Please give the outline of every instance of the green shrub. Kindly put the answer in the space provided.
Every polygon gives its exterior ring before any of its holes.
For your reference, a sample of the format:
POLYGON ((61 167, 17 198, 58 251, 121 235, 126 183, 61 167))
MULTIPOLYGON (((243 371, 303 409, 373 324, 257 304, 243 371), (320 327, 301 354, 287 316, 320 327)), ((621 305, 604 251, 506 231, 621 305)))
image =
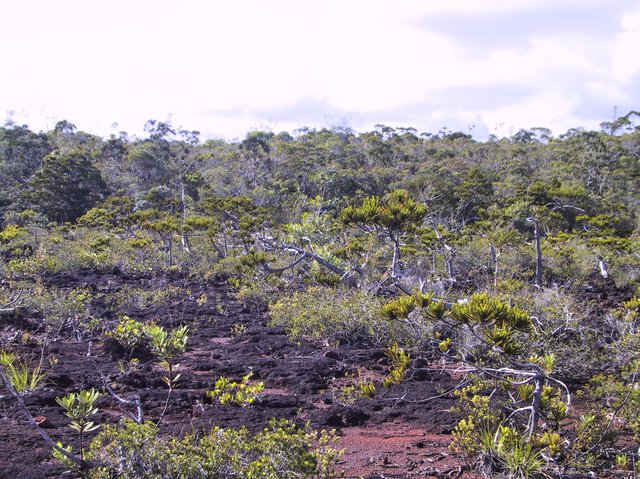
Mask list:
POLYGON ((335 432, 314 432, 307 426, 300 428, 286 420, 274 420, 262 431, 253 436, 245 429, 220 428, 216 427, 204 436, 194 435, 166 438, 158 436, 158 429, 149 423, 137 424, 127 420, 123 426, 105 426, 102 432, 92 441, 88 457, 105 465, 90 472, 90 479, 106 479, 116 476, 121 479, 183 479, 233 478, 262 479, 338 478, 334 470, 336 462, 343 454, 332 446, 336 442, 335 432))
MULTIPOLYGON (((79 459, 84 460, 85 454, 86 434, 99 428, 100 427, 88 418, 96 414, 98 410, 95 404, 99 397, 99 392, 93 388, 89 390, 82 390, 76 393, 70 393, 63 397, 56 398, 56 402, 65 409, 64 414, 71 420, 70 427, 78 433, 78 445, 79 459)), ((67 457, 54 447, 53 452, 54 457, 66 464, 70 465, 67 457)), ((72 447, 58 443, 58 446, 70 453, 73 451, 72 447)))
POLYGON ((176 362, 177 358, 185 352, 188 339, 188 326, 183 326, 176 328, 169 333, 162 327, 152 323, 148 323, 143 326, 143 331, 149 340, 151 350, 157 359, 157 364, 168 373, 162 378, 169 388, 170 391, 174 389, 180 377, 180 373, 175 374, 175 370, 180 366, 176 362))
POLYGON ((41 365, 31 366, 28 362, 12 353, 0 349, 0 374, 8 383, 14 389, 16 393, 21 394, 33 391, 40 386, 46 375, 42 370, 41 365))
POLYGON ((141 344, 144 338, 143 328, 143 324, 137 321, 132 319, 125 315, 123 316, 114 329, 105 333, 105 336, 112 339, 118 343, 123 349, 127 358, 131 357, 135 348, 141 344))
POLYGON ((79 288, 67 291, 53 287, 46 287, 40 282, 31 285, 25 284, 23 290, 23 306, 31 311, 34 316, 43 318, 43 325, 49 335, 54 338, 63 337, 72 337, 76 339, 82 339, 91 336, 100 326, 98 319, 91 314, 89 307, 93 296, 92 292, 86 289, 79 288))
POLYGON ((332 342, 349 343, 359 340, 369 340, 381 343, 388 343, 402 333, 402 325, 394 324, 382 317, 379 299, 364 292, 337 288, 311 287, 304 291, 296 293, 271 305, 270 309, 271 325, 284 327, 292 337, 304 337, 332 342))
POLYGON ((405 375, 405 373, 410 364, 410 355, 400 348, 396 342, 384 353, 391 360, 391 366, 387 375, 383 381, 383 387, 388 388, 395 384, 399 384, 403 382, 405 375))
POLYGON ((207 397, 213 398, 217 398, 220 404, 224 405, 233 404, 241 406, 246 406, 252 404, 265 387, 263 382, 252 383, 248 382, 253 375, 252 371, 244 376, 240 382, 233 381, 221 375, 216 381, 214 389, 207 392, 207 397))

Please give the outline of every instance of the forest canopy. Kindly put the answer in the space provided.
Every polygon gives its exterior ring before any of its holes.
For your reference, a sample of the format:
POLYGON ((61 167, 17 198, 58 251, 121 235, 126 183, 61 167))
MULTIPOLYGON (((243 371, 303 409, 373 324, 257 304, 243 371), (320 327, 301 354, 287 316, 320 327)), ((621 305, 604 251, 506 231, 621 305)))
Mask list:
POLYGON ((413 129, 377 125, 373 131, 356 133, 347 128, 298 130, 293 134, 251 130, 242 141, 200 140, 198 132, 179 129, 167 122, 149 120, 145 126, 146 137, 129 137, 125 132, 103 138, 80 131, 70 121, 59 121, 51 131, 34 133, 25 125, 9 123, 0 128, 0 224, 5 228, 51 228, 69 224, 95 227, 158 243, 164 257, 173 265, 176 238, 187 252, 190 236, 207 236, 220 259, 228 255, 229 243, 221 247, 220 235, 230 234, 250 248, 265 249, 254 241, 266 231, 281 238, 309 237, 340 265, 333 273, 344 272, 363 260, 368 240, 361 230, 376 231, 395 244, 392 276, 402 274, 426 279, 424 258, 430 257, 431 276, 452 279, 473 270, 490 269, 494 280, 535 277, 535 283, 563 283, 588 276, 600 257, 630 283, 637 282, 636 257, 629 258, 639 235, 640 115, 634 111, 602 125, 600 132, 575 128, 555 138, 547 128, 522 129, 509 138, 494 138, 480 142, 461 132, 420 133, 413 129), (388 208, 407 208, 410 201, 420 211, 403 219, 388 208), (346 242, 337 239, 340 232, 355 228, 361 232, 346 242), (472 252, 483 243, 487 253, 479 256, 472 252))

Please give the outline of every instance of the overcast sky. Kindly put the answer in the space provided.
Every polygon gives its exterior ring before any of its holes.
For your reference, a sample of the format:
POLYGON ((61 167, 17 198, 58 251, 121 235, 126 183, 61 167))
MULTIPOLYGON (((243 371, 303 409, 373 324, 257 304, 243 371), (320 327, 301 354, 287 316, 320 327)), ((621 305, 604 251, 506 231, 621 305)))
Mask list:
POLYGON ((0 82, 0 116, 13 112, 13 120, 37 130, 50 130, 58 120, 67 119, 82 130, 105 136, 122 130, 139 135, 147 119, 170 120, 174 126, 200 130, 204 137, 241 138, 252 129, 293 132, 300 127, 348 126, 359 132, 380 124, 436 133, 442 128, 471 132, 477 137, 512 135, 520 128, 549 127, 558 135, 573 127, 597 128, 600 121, 612 119, 615 106, 619 115, 640 107, 640 0, 253 0, 4 0, 0 5, 0 40, 2 47, 0 82))

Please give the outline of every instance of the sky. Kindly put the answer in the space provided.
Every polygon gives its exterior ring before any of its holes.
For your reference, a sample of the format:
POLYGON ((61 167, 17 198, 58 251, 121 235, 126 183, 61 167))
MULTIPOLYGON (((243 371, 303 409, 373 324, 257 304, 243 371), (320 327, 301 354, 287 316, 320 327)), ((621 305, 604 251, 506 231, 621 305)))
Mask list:
POLYGON ((182 0, 5 0, 0 3, 0 42, 2 46, 0 89, 0 120, 30 125, 31 129, 48 131, 64 118, 82 130, 105 137, 122 131, 143 136, 143 126, 148 119, 171 122, 176 127, 200 131, 203 138, 243 139, 249 130, 294 131, 304 128, 348 127, 356 131, 372 130, 376 124, 414 128, 419 132, 462 131, 482 140, 490 135, 509 136, 524 128, 547 127, 557 136, 572 128, 598 129, 599 123, 640 108, 640 0, 182 0))

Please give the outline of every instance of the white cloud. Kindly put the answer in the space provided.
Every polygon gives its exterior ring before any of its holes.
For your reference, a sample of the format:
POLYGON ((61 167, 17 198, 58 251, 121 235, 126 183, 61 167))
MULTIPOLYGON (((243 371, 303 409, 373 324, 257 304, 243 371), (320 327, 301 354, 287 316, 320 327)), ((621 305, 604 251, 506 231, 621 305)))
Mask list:
MULTIPOLYGON (((612 54, 613 69, 612 74, 613 79, 623 84, 627 84, 636 75, 640 72, 640 58, 637 53, 637 48, 640 43, 640 10, 624 15, 622 19, 622 30, 617 36, 614 48, 612 54)), ((638 84, 635 88, 638 89, 638 84)))
MULTIPOLYGON (((578 121, 572 114, 572 110, 579 99, 577 95, 537 94, 495 109, 482 112, 481 116, 484 124, 497 136, 510 136, 520 129, 526 129, 537 126, 542 126, 562 133, 567 130, 567 121, 578 121)), ((579 126, 576 122, 572 124, 579 126)))
POLYGON ((551 126, 562 132, 573 126, 597 126, 615 104, 636 109, 640 93, 631 88, 640 71, 640 60, 633 49, 640 43, 640 12, 631 10, 628 2, 613 0, 604 7, 599 1, 512 0, 430 2, 407 0, 392 3, 384 0, 327 1, 315 4, 290 0, 229 2, 150 0, 125 1, 25 0, 4 4, 0 27, 5 75, 0 76, 0 111, 14 110, 35 128, 50 128, 56 119, 66 118, 84 129, 107 135, 113 122, 131 133, 139 132, 147 118, 172 119, 178 125, 225 137, 243 136, 250 128, 294 129, 303 125, 320 126, 349 119, 364 128, 389 120, 426 131, 447 127, 464 131, 473 124, 491 133, 497 124, 504 124, 505 131, 531 126, 551 126))

